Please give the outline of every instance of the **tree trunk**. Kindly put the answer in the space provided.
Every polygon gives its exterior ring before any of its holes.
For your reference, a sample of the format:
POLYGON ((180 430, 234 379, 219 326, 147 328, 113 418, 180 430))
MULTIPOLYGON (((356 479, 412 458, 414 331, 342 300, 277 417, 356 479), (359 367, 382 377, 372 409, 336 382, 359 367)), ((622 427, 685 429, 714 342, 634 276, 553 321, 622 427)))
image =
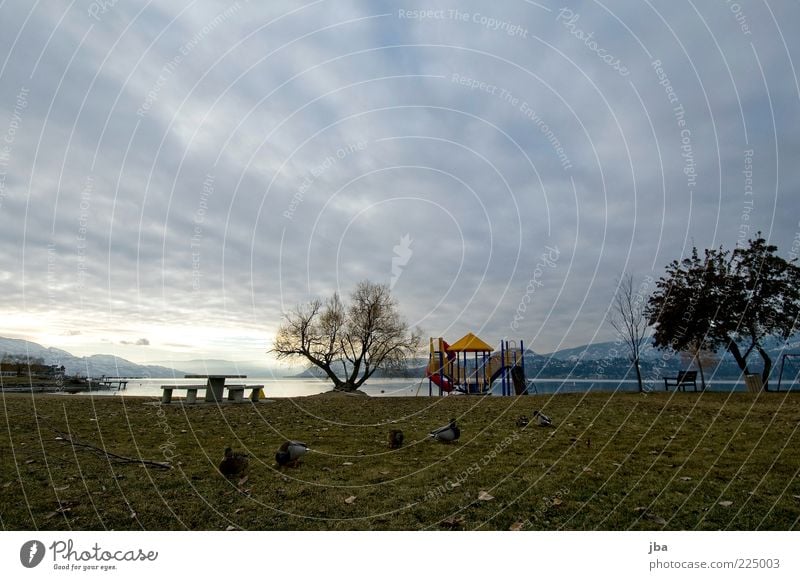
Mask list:
POLYGON ((739 349, 737 344, 732 339, 728 343, 728 349, 735 359, 743 374, 749 374, 749 372, 746 359, 742 356, 739 349))
POLYGON ((358 390, 358 386, 350 381, 338 381, 334 386, 334 390, 344 392, 352 392, 358 390))
POLYGON ((698 356, 697 361, 698 368, 700 372, 701 380, 701 391, 705 391, 706 389, 706 385, 704 376, 704 372, 701 359, 700 360, 700 356, 698 356))
POLYGON ((764 364, 762 374, 762 378, 763 390, 768 392, 768 383, 769 377, 771 373, 772 363, 771 359, 766 351, 759 345, 756 347, 763 360, 764 364))
POLYGON ((640 393, 644 391, 643 386, 641 373, 639 365, 639 361, 638 357, 634 360, 634 364, 636 372, 638 385, 638 390, 640 393))

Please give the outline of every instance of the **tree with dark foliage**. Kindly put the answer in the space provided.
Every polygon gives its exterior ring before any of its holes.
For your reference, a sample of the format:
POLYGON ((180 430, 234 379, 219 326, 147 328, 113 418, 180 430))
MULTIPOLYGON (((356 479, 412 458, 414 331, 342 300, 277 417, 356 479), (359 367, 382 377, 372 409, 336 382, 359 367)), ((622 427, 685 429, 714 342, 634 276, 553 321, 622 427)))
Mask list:
POLYGON ((761 376, 764 390, 768 390, 768 382, 773 362, 764 347, 766 337, 775 336, 785 340, 797 331, 797 323, 800 312, 800 267, 778 256, 776 246, 768 244, 759 231, 757 238, 731 252, 720 249, 706 250, 702 259, 695 248, 690 256, 680 261, 674 261, 667 267, 665 275, 657 281, 655 291, 649 299, 647 311, 650 324, 655 327, 654 339, 656 347, 680 350, 727 348, 744 374, 749 374, 748 358, 754 350, 760 355, 763 365, 761 376))

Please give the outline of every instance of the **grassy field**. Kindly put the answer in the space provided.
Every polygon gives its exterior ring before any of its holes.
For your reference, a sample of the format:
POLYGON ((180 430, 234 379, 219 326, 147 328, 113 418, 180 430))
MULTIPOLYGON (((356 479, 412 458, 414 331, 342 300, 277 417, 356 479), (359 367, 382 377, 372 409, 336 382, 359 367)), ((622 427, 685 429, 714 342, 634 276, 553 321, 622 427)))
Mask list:
POLYGON ((0 523, 3 529, 92 530, 108 529, 391 530, 444 529, 521 530, 720 530, 800 530, 800 398, 796 395, 662 393, 537 396, 526 397, 381 398, 329 395, 238 405, 163 405, 141 398, 1 394, 4 424, 0 438, 0 523), (249 452, 252 461, 246 482, 228 481, 215 470, 226 445, 249 452), (299 468, 277 469, 273 454, 284 438, 301 439, 313 448, 299 468), (458 418, 462 439, 450 445, 430 441, 427 432, 452 418, 458 418), (116 461, 87 447, 74 446, 58 433, 67 433, 71 439, 122 456, 171 463, 172 470, 116 461), (517 416, 530 414, 537 407, 552 417, 556 428, 516 427, 517 416), (404 430, 406 442, 402 449, 390 451, 385 440, 390 427, 404 430))

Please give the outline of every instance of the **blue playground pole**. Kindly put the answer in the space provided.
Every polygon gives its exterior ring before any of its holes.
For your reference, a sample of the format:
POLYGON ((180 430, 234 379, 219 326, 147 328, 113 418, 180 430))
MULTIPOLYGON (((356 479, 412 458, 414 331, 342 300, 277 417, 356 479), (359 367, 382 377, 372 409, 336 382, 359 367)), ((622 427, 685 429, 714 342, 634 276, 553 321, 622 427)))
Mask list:
POLYGON ((504 340, 501 344, 502 344, 501 354, 502 370, 502 385, 503 389, 502 394, 503 396, 507 396, 509 392, 510 387, 505 363, 508 353, 508 341, 504 340))
POLYGON ((439 372, 440 379, 439 388, 439 397, 443 396, 443 391, 442 387, 444 375, 443 374, 443 354, 442 349, 443 345, 440 339, 439 346, 439 361, 440 365, 439 372))

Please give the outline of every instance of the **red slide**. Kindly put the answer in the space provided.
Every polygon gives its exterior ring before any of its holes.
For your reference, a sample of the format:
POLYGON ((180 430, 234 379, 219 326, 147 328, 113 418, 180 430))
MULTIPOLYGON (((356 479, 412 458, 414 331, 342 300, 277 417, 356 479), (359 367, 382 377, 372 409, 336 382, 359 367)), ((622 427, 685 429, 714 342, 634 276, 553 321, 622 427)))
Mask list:
POLYGON ((438 386, 445 392, 452 392, 453 388, 454 388, 451 380, 445 376, 443 376, 437 373, 438 374, 428 375, 428 377, 432 382, 438 386))

